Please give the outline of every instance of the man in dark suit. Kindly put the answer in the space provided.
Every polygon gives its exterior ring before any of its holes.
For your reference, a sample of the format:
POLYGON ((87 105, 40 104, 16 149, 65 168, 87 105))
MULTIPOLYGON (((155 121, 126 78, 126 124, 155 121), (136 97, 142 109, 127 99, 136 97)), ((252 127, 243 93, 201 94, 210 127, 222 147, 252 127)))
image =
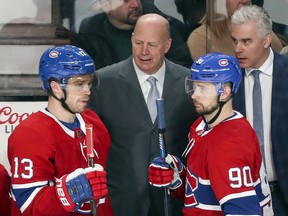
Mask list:
MULTIPOLYGON (((101 69, 96 72, 99 76, 100 84, 97 90, 91 95, 90 106, 95 110, 106 125, 111 136, 112 143, 108 158, 107 168, 109 191, 115 216, 164 216, 163 189, 151 187, 148 182, 148 167, 152 159, 156 156, 160 156, 157 122, 150 115, 146 104, 149 97, 149 92, 152 86, 146 78, 152 77, 156 78, 156 86, 160 97, 164 99, 165 107, 166 135, 167 152, 180 157, 187 145, 189 128, 196 116, 191 98, 185 92, 184 84, 185 77, 189 75, 189 69, 171 62, 164 57, 171 45, 171 40, 169 32, 169 22, 161 16, 156 14, 147 14, 139 17, 132 36, 132 56, 121 62, 101 69)), ((171 198, 170 202, 173 215, 180 216, 183 205, 182 201, 171 198)))
MULTIPOLYGON (((287 56, 276 54, 270 47, 271 42, 272 22, 267 12, 262 8, 255 6, 247 6, 240 9, 233 14, 231 21, 231 34, 233 41, 235 54, 243 70, 243 81, 237 94, 234 99, 234 108, 244 114, 252 126, 256 112, 262 112, 264 138, 263 141, 264 149, 262 152, 264 162, 266 166, 267 174, 271 192, 274 212, 276 216, 288 215, 288 142, 286 137, 288 130, 288 84, 288 60, 287 56), (262 109, 253 112, 253 106, 258 106, 252 102, 257 100, 252 98, 252 92, 253 86, 257 79, 253 77, 254 70, 260 70, 259 77, 261 88, 262 109)), ((259 140, 261 141, 260 135, 258 135, 259 140)), ((258 132, 255 127, 253 128, 258 132)))

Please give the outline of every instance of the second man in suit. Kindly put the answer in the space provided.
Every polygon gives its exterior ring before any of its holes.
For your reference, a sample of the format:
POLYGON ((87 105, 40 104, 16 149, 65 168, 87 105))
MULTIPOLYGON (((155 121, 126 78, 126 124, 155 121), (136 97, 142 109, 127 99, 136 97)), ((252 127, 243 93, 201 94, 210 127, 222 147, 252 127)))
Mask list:
POLYGON ((255 6, 245 6, 238 10, 232 15, 231 24, 231 34, 233 41, 235 55, 244 71, 243 76, 243 81, 239 88, 238 94, 234 97, 234 107, 246 116, 248 120, 257 132, 259 140, 263 147, 262 151, 263 159, 266 165, 268 179, 272 196, 273 209, 276 216, 281 216, 288 215, 288 166, 288 152, 287 133, 288 129, 287 125, 288 119, 288 89, 287 85, 288 77, 288 60, 287 56, 277 54, 270 46, 272 38, 272 22, 267 12, 262 8, 255 6), (253 98, 255 86, 257 86, 257 79, 260 83, 261 89, 261 96, 253 98), (259 98, 262 102, 262 106, 253 111, 260 104, 259 98), (260 119, 256 116, 261 112, 260 119), (258 76, 254 76, 256 71, 258 71, 258 76))

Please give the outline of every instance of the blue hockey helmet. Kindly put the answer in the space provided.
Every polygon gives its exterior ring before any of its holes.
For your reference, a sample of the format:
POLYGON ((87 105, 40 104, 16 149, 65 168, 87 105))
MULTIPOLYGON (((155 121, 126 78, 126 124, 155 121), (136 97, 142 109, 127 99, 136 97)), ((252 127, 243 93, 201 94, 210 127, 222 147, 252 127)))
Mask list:
POLYGON ((50 90, 50 79, 56 79, 64 88, 67 83, 69 78, 75 76, 80 76, 88 74, 92 74, 95 70, 94 62, 90 56, 82 49, 75 46, 69 45, 60 46, 47 49, 42 55, 40 59, 39 66, 39 76, 42 82, 42 88, 45 90, 50 90))
POLYGON ((190 72, 190 76, 186 78, 185 85, 186 92, 190 95, 193 90, 193 81, 200 82, 210 82, 215 84, 217 88, 217 95, 223 93, 223 88, 225 83, 232 82, 232 93, 236 93, 239 87, 241 81, 242 75, 242 71, 238 62, 236 58, 232 56, 227 55, 217 52, 211 53, 203 55, 195 61, 191 67, 190 72))

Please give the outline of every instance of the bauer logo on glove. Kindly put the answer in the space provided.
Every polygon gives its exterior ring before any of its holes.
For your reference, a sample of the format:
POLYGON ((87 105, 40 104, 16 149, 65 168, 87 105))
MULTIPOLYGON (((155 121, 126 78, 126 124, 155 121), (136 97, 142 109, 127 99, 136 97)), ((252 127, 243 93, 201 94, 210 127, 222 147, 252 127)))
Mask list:
POLYGON ((71 173, 62 177, 56 181, 56 189, 58 197, 62 205, 66 211, 71 212, 75 211, 81 207, 81 205, 87 201, 95 199, 97 200, 107 195, 108 193, 106 175, 106 171, 103 171, 103 166, 96 164, 95 167, 84 168, 86 169, 81 168, 77 169, 71 173))

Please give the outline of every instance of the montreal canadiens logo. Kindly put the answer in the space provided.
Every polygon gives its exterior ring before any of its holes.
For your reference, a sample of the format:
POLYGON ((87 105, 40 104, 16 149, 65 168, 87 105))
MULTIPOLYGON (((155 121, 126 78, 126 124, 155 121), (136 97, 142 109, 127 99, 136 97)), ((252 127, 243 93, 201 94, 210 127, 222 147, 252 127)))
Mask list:
POLYGON ((57 58, 59 53, 56 51, 52 51, 49 53, 49 57, 52 58, 57 58))
POLYGON ((219 63, 220 66, 227 66, 228 64, 228 60, 226 59, 220 59, 218 63, 219 63))

